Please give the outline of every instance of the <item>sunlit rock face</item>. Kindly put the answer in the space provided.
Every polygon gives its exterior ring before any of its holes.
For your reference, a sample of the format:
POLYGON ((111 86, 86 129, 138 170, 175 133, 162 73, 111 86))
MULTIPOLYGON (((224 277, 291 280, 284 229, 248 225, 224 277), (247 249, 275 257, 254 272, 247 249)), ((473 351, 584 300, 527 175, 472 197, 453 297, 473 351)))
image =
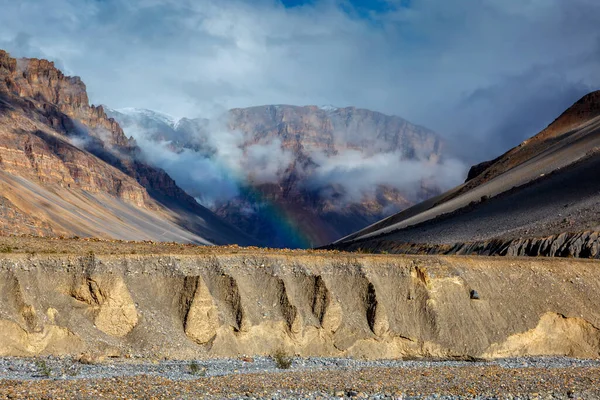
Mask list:
POLYGON ((0 49, 0 235, 31 234, 45 236, 67 236, 71 235, 140 240, 151 239, 203 243, 229 243, 252 244, 252 240, 197 203, 194 198, 185 193, 165 171, 141 161, 139 148, 133 138, 127 137, 117 122, 106 114, 103 107, 90 105, 85 85, 80 78, 66 76, 49 61, 37 59, 16 59, 0 49))

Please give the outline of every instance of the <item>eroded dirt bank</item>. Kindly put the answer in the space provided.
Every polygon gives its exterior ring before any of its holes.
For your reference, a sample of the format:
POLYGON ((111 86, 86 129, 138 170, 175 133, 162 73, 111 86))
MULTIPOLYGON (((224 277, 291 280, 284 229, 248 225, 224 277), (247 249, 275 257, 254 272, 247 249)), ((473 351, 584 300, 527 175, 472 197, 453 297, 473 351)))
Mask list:
POLYGON ((0 254, 0 356, 28 356, 54 354, 190 358, 270 354, 281 348, 290 354, 379 358, 419 356, 454 357, 503 357, 527 355, 564 355, 596 358, 600 357, 600 265, 597 261, 564 259, 532 259, 432 256, 406 256, 321 253, 250 252, 231 250, 195 255, 13 254, 0 254))

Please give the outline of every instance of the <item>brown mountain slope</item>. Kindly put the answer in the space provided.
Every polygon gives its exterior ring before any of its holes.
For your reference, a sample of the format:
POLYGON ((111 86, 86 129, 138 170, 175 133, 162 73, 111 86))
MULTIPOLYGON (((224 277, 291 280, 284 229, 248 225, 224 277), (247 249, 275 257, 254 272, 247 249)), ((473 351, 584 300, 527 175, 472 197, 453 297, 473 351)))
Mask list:
POLYGON ((596 230, 600 225, 597 215, 600 210, 600 181, 596 178, 600 160, 597 150, 600 145, 600 92, 593 92, 583 98, 566 111, 543 131, 493 161, 472 169, 470 179, 464 184, 444 194, 384 220, 337 242, 339 246, 351 243, 363 243, 367 248, 375 239, 407 243, 430 243, 441 244, 497 238, 509 239, 550 235, 569 231, 596 230))
POLYGON ((85 86, 78 77, 66 77, 49 62, 44 60, 11 58, 6 52, 0 51, 0 188, 0 234, 70 235, 107 237, 129 239, 171 240, 202 243, 224 243, 235 242, 250 244, 252 240, 199 205, 179 188, 165 172, 136 161, 136 143, 125 136, 118 123, 107 117, 102 107, 89 106, 85 86))

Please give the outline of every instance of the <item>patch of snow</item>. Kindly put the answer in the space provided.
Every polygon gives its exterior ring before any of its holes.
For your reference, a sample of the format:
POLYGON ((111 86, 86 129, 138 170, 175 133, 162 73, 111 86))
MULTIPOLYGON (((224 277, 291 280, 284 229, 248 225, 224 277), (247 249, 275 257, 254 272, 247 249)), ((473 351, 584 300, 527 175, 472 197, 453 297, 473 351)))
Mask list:
POLYGON ((330 112, 337 111, 339 108, 332 105, 322 105, 324 106, 319 106, 320 109, 325 111, 330 112))
POLYGON ((156 121, 161 122, 170 126, 174 126, 178 120, 172 116, 168 114, 146 109, 130 107, 118 109, 116 111, 123 114, 134 117, 143 117, 151 119, 156 121))

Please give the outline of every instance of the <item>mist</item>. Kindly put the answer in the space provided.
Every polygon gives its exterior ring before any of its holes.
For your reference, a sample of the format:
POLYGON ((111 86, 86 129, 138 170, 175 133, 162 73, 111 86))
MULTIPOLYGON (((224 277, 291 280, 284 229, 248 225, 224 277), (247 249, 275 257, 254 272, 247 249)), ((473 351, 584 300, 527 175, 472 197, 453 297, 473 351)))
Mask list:
POLYGON ((421 192, 423 187, 434 188, 441 191, 451 188, 463 180, 467 167, 463 162, 451 157, 442 157, 417 151, 408 158, 401 148, 394 147, 392 143, 377 138, 377 132, 359 129, 334 130, 335 153, 316 147, 307 146, 301 151, 307 159, 307 163, 298 163, 298 158, 290 149, 286 149, 279 138, 264 138, 256 141, 255 132, 244 132, 229 128, 227 114, 211 119, 178 121, 171 116, 158 114, 147 110, 107 110, 108 114, 118 119, 127 136, 133 136, 140 148, 143 161, 163 169, 187 192, 208 208, 213 208, 232 200, 245 190, 268 184, 280 185, 290 173, 301 176, 300 187, 319 194, 319 198, 335 197, 335 206, 341 209, 349 204, 358 203, 368 198, 375 198, 380 188, 397 189, 407 201, 416 202, 423 200, 421 192))
POLYGON ((442 159, 440 163, 434 163, 424 159, 406 160, 397 152, 388 152, 369 155, 357 150, 349 149, 333 156, 328 156, 319 152, 312 153, 312 157, 317 166, 307 181, 306 185, 313 189, 326 189, 331 185, 343 188, 342 197, 338 198, 339 208, 349 203, 359 202, 364 198, 373 198, 377 193, 378 187, 383 186, 401 191, 408 201, 415 202, 423 200, 419 198, 419 192, 424 183, 444 191, 460 183, 467 169, 466 165, 462 162, 453 158, 442 159))

